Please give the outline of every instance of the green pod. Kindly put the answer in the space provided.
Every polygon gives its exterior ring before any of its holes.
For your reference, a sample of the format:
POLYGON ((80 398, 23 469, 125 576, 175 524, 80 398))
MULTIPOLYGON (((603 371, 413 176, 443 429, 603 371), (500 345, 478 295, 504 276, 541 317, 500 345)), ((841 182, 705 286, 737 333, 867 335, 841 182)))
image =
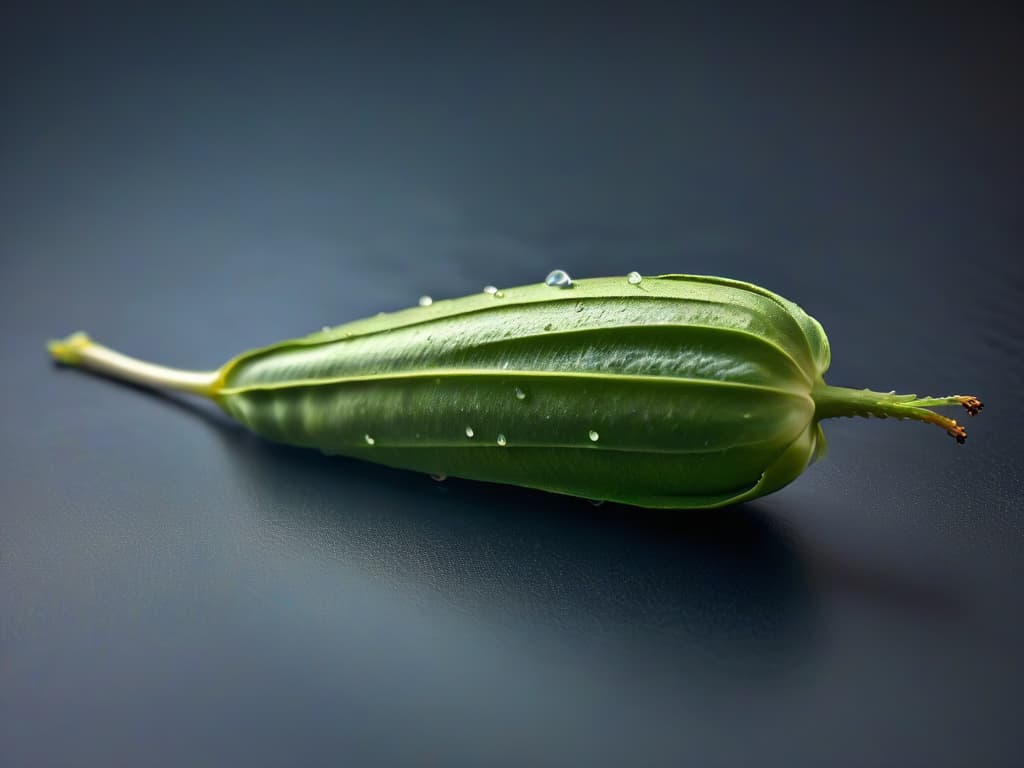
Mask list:
POLYGON ((141 383, 180 389, 212 397, 227 414, 268 439, 421 472, 510 484, 646 507, 713 508, 765 495, 793 481, 826 447, 819 421, 832 416, 875 415, 908 418, 937 423, 962 442, 964 428, 927 408, 961 403, 974 415, 982 405, 973 397, 924 398, 826 386, 823 377, 830 363, 829 342, 820 324, 793 303, 751 284, 721 278, 681 275, 571 280, 554 272, 548 282, 442 301, 346 324, 240 355, 215 372, 182 372, 136 361, 95 344, 82 333, 50 345, 55 358, 141 383))

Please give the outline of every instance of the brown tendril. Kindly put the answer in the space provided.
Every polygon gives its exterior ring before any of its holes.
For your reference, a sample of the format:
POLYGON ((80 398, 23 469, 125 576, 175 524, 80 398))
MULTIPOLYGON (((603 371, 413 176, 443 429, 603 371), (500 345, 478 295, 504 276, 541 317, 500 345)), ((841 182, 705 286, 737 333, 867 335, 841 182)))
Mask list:
POLYGON ((978 398, 971 396, 960 396, 957 398, 964 407, 969 415, 973 417, 980 413, 984 406, 983 402, 978 398))

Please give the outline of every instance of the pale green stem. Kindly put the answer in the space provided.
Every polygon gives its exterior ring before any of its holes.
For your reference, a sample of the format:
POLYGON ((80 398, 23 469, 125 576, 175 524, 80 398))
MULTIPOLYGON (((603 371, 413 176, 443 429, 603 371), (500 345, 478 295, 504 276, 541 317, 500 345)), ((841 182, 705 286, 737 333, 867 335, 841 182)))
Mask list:
POLYGON ((53 358, 62 364, 81 367, 112 377, 148 387, 177 390, 210 397, 217 391, 220 381, 220 371, 190 371, 171 368, 146 362, 117 352, 94 342, 85 333, 79 332, 62 339, 48 342, 48 349, 53 358))

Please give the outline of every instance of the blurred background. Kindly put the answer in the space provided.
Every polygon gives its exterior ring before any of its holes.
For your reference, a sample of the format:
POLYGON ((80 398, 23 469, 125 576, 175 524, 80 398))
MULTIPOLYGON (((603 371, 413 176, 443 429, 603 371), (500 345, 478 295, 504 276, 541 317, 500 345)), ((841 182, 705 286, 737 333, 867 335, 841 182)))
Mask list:
POLYGON ((0 762, 6 766, 119 764, 768 765, 1018 765, 1024 561, 1018 397, 1024 380, 1024 269, 1021 264, 1024 97, 1021 13, 1007 4, 966 12, 827 12, 799 7, 683 9, 672 3, 554 9, 545 5, 257 4, 114 5, 27 3, 0 11, 0 409, 0 762), (927 394, 977 393, 988 405, 962 448, 931 427, 872 419, 826 422, 831 452, 789 488, 756 503, 703 513, 657 513, 463 481, 436 484, 421 476, 267 444, 231 426, 211 410, 50 366, 44 340, 81 328, 117 349, 171 365, 212 369, 241 350, 433 297, 538 281, 557 266, 577 277, 689 271, 751 280, 796 301, 823 323, 833 344, 832 384, 927 394))

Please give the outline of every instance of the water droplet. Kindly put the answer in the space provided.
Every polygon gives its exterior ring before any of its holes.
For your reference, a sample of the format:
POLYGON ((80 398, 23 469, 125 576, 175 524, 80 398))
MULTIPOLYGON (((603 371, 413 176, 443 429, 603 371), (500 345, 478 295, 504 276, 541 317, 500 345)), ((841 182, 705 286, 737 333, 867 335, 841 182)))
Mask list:
POLYGON ((325 332, 329 331, 331 327, 327 325, 325 325, 321 327, 321 332, 325 332))
POLYGON ((632 285, 639 285, 642 281, 642 275, 635 271, 633 271, 627 274, 627 282, 632 285))
POLYGON ((430 478, 436 482, 443 482, 447 479, 447 475, 443 473, 430 473, 430 478))
POLYGON ((600 438, 599 433, 595 430, 589 430, 589 439, 593 442, 597 442, 600 438))
POLYGON ((517 400, 524 400, 526 397, 526 392, 519 387, 515 387, 514 393, 517 400))
POLYGON ((499 290, 493 295, 497 298, 504 298, 505 294, 503 291, 499 290))
POLYGON ((606 501, 602 499, 591 499, 589 501, 592 506, 597 507, 602 506, 606 501))
POLYGON ((573 282, 569 274, 563 270, 557 269, 549 273, 544 282, 548 286, 563 289, 572 287, 573 282))
POLYGON ((364 434, 364 439, 367 444, 371 446, 375 444, 375 440, 371 435, 367 434, 364 434))
POLYGON ((553 328, 553 324, 552 323, 549 323, 545 324, 544 329, 545 331, 549 331, 553 328))
POLYGON ((432 297, 428 296, 429 295, 424 295, 419 298, 418 302, 420 306, 424 307, 432 305, 433 301, 432 297))
POLYGON ((465 434, 467 438, 472 438, 474 437, 475 433, 472 427, 467 425, 465 429, 465 434))
POLYGON ((502 446, 503 447, 507 445, 507 440, 504 434, 498 433, 496 442, 498 446, 502 446))
POLYGON ((494 295, 498 293, 497 287, 490 285, 488 285, 483 287, 483 292, 488 295, 494 295))

